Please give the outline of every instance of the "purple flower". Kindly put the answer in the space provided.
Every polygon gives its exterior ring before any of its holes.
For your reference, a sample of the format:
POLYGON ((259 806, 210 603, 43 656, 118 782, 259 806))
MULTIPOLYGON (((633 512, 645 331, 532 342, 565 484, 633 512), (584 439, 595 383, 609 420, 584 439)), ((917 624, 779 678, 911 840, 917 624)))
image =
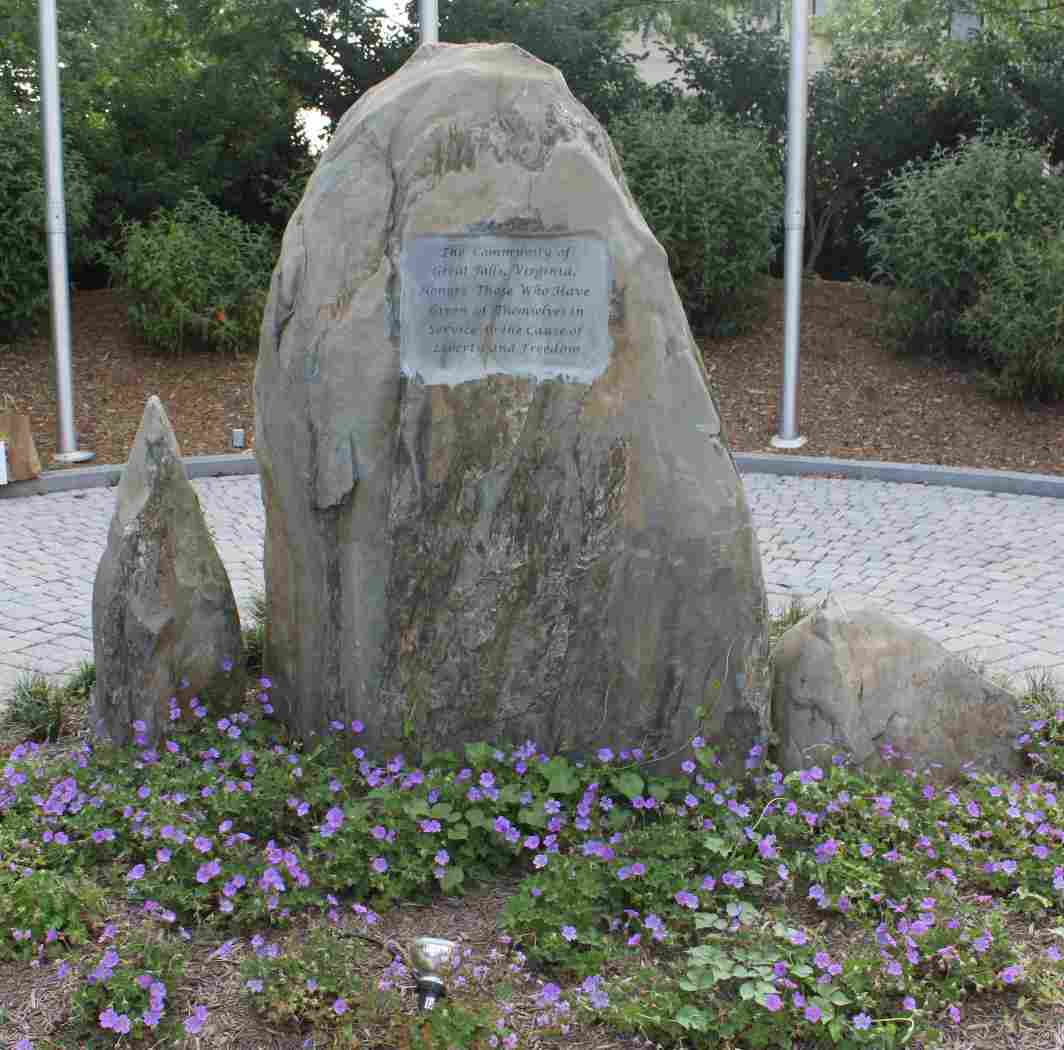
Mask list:
POLYGON ((435 854, 434 860, 437 865, 443 866, 448 864, 450 859, 448 852, 442 849, 435 854))
POLYGON ((681 890, 675 894, 674 898, 677 904, 695 911, 699 906, 699 900, 696 895, 688 891, 681 890))
POLYGON ((955 1005, 951 1005, 948 1010, 948 1014, 951 1020, 955 1024, 960 1024, 961 1013, 960 1009, 955 1005))
POLYGON ((1022 979, 1023 975, 1023 968, 1019 965, 1012 965, 999 972, 998 977, 1006 984, 1012 984, 1022 979))
POLYGON ((195 1005, 193 1009, 192 1015, 184 1020, 184 1029, 189 1034, 198 1034, 206 1021, 208 1014, 207 1006, 199 1005, 195 1005))
POLYGON ((803 1011, 803 1015, 805 1019, 812 1023, 816 1023, 820 1020, 822 1015, 819 1007, 814 1004, 808 1004, 803 1011))
POLYGON ((775 1012, 779 1010, 783 1007, 783 999, 776 993, 770 993, 765 996, 763 1005, 771 1012, 775 1012))
POLYGON ((561 935, 569 944, 577 938, 577 932, 576 928, 570 925, 566 925, 561 928, 561 935))
POLYGON ((793 929, 787 932, 788 938, 793 945, 798 946, 802 946, 808 943, 808 938, 805 932, 799 929, 793 929))
POLYGON ((605 763, 609 763, 614 758, 613 753, 608 747, 603 747, 597 752, 597 756, 600 762, 605 763))
POLYGON ((198 867, 196 875, 196 881, 201 884, 205 884, 221 873, 221 864, 215 859, 198 867))
POLYGON ((537 869, 541 869, 547 866, 548 862, 548 858, 546 854, 540 853, 533 858, 533 864, 537 869))
POLYGON ((652 931, 654 939, 660 941, 664 939, 665 935, 665 924, 656 914, 650 913, 643 919, 644 927, 652 931))
POLYGON ((347 1002, 342 998, 337 998, 334 1002, 332 1006, 333 1011, 338 1015, 344 1015, 349 1009, 347 1002))
POLYGON ((561 993, 560 987, 554 983, 548 983, 539 991, 539 998, 542 1004, 546 1005, 555 1003, 559 1001, 561 993))
POLYGON ((372 869, 378 874, 382 874, 388 870, 389 866, 388 862, 384 857, 378 856, 372 860, 371 865, 372 869))
POLYGON ((872 1023, 872 1018, 867 1014, 863 1012, 854 1016, 851 1022, 854 1028, 858 1030, 865 1030, 869 1029, 872 1023))
POLYGON ((99 1026, 106 1030, 114 1030, 119 1018, 111 1005, 98 1015, 99 1026))
POLYGON ((831 837, 816 846, 815 853, 816 859, 818 863, 826 863, 836 856, 838 852, 840 843, 831 837))
POLYGON ((917 1006, 915 999, 911 996, 907 996, 902 1000, 902 1005, 905 1010, 910 1012, 916 1010, 917 1006))
POLYGON ((598 975, 593 975, 586 978, 581 985, 581 991, 588 997, 593 1008, 601 1010, 609 1007, 609 996, 602 987, 602 978, 598 975))
POLYGON ((146 868, 144 864, 137 864, 128 872, 126 877, 127 881, 137 881, 143 878, 146 872, 146 868))
POLYGON ((264 871, 259 880, 259 887, 264 890, 274 890, 278 892, 285 892, 286 887, 284 882, 276 868, 269 866, 264 871))

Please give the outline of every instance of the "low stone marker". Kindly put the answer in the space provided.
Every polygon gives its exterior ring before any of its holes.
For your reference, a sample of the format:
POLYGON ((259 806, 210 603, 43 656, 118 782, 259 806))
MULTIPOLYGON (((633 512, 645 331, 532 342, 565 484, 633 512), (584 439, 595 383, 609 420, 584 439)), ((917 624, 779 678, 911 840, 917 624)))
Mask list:
POLYGON ((168 699, 177 692, 189 696, 222 679, 224 661, 239 661, 242 651, 239 615, 228 576, 207 528, 197 496, 185 472, 177 443, 161 401, 153 395, 147 402, 135 442, 116 491, 116 506, 105 550, 95 577, 93 599, 93 634, 96 681, 89 722, 97 736, 122 746, 134 737, 133 722, 144 721, 146 740, 155 741, 168 720, 168 699))
POLYGON ((264 320, 256 378, 256 443, 266 515, 267 654, 277 711, 302 735, 357 717, 367 726, 367 748, 450 747, 472 740, 534 740, 547 750, 639 746, 673 763, 699 732, 719 743, 733 766, 768 728, 761 678, 765 655, 764 594, 756 535, 700 360, 661 249, 634 204, 607 136, 554 69, 513 45, 428 45, 342 119, 287 229, 264 320))
POLYGON ((1014 773, 1023 769, 1023 755, 1013 745, 1026 726, 1015 695, 988 681, 924 632, 893 620, 870 603, 829 598, 819 609, 784 633, 773 653, 773 718, 779 738, 779 764, 787 771, 825 764, 837 752, 845 753, 861 766, 880 764, 885 744, 919 771, 929 767, 945 780, 957 777, 968 767, 1014 773))

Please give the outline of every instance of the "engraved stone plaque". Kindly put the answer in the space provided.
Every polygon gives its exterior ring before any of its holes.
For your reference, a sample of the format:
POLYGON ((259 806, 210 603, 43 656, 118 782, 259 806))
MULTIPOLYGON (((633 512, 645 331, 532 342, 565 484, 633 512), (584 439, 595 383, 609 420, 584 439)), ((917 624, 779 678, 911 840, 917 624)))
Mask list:
POLYGON ((610 271, 605 241, 593 234, 549 235, 508 235, 452 234, 407 237, 401 252, 400 361, 403 374, 429 384, 452 385, 499 374, 589 383, 604 372, 609 362, 610 338, 608 334, 610 271))

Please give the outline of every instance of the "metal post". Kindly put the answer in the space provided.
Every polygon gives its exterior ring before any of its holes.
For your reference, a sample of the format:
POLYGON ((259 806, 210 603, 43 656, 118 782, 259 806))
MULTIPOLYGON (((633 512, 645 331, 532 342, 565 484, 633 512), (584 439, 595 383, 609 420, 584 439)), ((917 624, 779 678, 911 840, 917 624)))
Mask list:
POLYGON ((788 97, 786 193, 784 224, 785 228, 785 257, 784 276, 785 308, 783 382, 781 393, 778 432, 770 441, 773 446, 779 448, 799 448, 806 442, 798 430, 798 398, 801 286, 804 246, 804 220, 806 151, 808 17, 807 0, 792 0, 788 97))
POLYGON ((83 462, 94 458, 94 453, 77 450, 74 424, 69 295, 61 126, 58 81, 58 57, 55 0, 39 0, 39 28, 40 40, 39 69, 46 192, 46 226, 48 242, 49 276, 51 299, 51 320, 56 369, 58 451, 54 458, 59 463, 83 462))
POLYGON ((419 0, 420 44, 434 44, 439 42, 438 20, 438 0, 419 0))

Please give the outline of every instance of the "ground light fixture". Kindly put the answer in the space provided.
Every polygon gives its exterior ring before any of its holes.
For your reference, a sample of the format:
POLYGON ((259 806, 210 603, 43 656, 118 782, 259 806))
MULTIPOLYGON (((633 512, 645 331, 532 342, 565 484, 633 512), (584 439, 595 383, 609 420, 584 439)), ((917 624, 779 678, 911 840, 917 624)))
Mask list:
POLYGON ((419 1009, 423 1011, 432 1010, 437 1000, 446 996, 446 989, 441 974, 445 969, 449 969, 457 955, 458 947, 455 942, 441 938, 429 936, 419 936, 412 941, 410 947, 410 957, 417 980, 418 1001, 419 1009))

